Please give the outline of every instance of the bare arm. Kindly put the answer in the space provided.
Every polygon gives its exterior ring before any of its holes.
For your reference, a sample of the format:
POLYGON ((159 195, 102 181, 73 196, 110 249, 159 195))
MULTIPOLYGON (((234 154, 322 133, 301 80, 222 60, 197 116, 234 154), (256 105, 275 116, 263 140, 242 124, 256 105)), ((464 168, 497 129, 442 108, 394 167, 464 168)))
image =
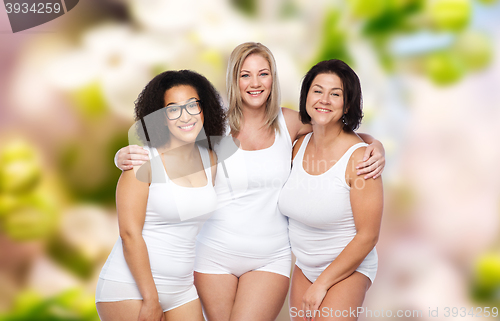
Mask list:
POLYGON ((148 184, 137 180, 133 171, 127 171, 122 173, 117 186, 116 197, 118 217, 120 236, 122 240, 123 250, 125 259, 143 298, 143 302, 138 320, 163 320, 163 312, 160 305, 157 290, 153 278, 149 261, 149 257, 146 245, 142 235, 142 231, 145 219, 146 207, 149 190, 148 184))
POLYGON ((350 192, 350 199, 356 230, 356 234, 353 238, 338 256, 321 274, 305 293, 303 299, 303 310, 314 310, 318 309, 327 292, 332 286, 350 276, 359 266, 374 247, 378 240, 381 222, 383 207, 383 191, 381 179, 377 180, 365 180, 358 178, 356 174, 355 165, 362 159, 364 151, 359 149, 353 153, 346 171, 346 180, 351 187, 350 192))

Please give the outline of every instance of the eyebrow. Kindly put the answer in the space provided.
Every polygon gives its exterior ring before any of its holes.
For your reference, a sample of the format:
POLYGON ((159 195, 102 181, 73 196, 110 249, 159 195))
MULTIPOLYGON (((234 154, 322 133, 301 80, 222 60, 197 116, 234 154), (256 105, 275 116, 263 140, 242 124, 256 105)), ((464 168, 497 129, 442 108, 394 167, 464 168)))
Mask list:
MULTIPOLYGON (((167 104, 166 108, 167 107, 171 105, 179 105, 178 103, 172 102, 168 104, 167 104)), ((189 102, 189 101, 194 99, 196 100, 199 98, 193 97, 189 98, 187 101, 186 99, 186 103, 189 102)))
MULTIPOLYGON (((265 68, 260 70, 257 72, 266 71, 264 70, 270 71, 269 68, 265 68)), ((246 72, 250 73, 250 71, 246 70, 242 70, 239 72, 246 72)))
MULTIPOLYGON (((339 90, 343 91, 343 89, 338 87, 334 87, 334 88, 329 89, 332 90, 339 90)), ((320 89, 325 89, 320 85, 318 84, 314 84, 310 87, 312 87, 316 86, 322 88, 320 89)))

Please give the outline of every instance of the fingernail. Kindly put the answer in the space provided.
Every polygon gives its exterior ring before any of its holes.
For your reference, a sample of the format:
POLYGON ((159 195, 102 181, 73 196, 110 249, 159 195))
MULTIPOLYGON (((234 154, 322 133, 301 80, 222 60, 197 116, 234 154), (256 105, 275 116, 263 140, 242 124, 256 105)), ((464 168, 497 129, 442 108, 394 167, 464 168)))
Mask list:
POLYGON ((360 167, 361 166, 356 166, 356 169, 359 169, 360 167))
POLYGON ((357 175, 360 175, 361 173, 362 172, 357 172, 357 175))
POLYGON ((364 176, 364 179, 368 179, 368 176, 364 176))
POLYGON ((365 157, 364 156, 363 161, 365 161, 369 158, 365 157))

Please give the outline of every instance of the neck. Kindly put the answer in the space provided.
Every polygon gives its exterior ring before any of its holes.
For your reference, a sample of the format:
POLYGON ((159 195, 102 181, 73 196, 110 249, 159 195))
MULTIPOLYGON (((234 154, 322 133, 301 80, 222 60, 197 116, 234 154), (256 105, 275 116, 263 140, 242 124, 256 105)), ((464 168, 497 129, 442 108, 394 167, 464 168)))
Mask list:
POLYGON ((328 149, 335 144, 335 142, 345 134, 343 130, 343 124, 340 122, 326 126, 313 124, 312 126, 314 135, 313 146, 317 149, 328 149))
POLYGON ((169 142, 160 148, 158 148, 158 152, 168 154, 174 156, 181 157, 185 159, 190 159, 194 154, 196 150, 196 146, 195 142, 185 143, 187 142, 182 142, 175 140, 170 140, 169 142))
POLYGON ((262 124, 264 124, 265 118, 265 106, 263 106, 259 108, 248 108, 242 107, 243 121, 243 126, 258 127, 258 128, 262 127, 262 124))

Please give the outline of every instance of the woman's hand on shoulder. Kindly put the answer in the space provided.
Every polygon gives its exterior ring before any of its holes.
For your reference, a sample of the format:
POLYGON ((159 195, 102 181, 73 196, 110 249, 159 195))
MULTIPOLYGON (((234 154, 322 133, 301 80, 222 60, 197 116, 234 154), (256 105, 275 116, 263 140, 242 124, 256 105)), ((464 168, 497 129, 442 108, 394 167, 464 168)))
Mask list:
POLYGON ((364 153, 362 161, 356 167, 357 171, 357 175, 365 175, 364 179, 372 178, 374 179, 380 176, 384 169, 385 165, 385 150, 383 144, 379 141, 368 135, 364 134, 360 134, 361 138, 367 143, 369 144, 364 153))
POLYGON ((292 143, 298 138, 312 131, 312 126, 309 124, 303 124, 300 119, 299 112, 285 107, 281 107, 282 111, 292 142, 292 143))
POLYGON ((115 157, 115 163, 118 168, 125 171, 133 169, 133 166, 141 166, 144 162, 149 160, 148 151, 141 147, 137 145, 130 145, 120 149, 117 153, 115 157))

